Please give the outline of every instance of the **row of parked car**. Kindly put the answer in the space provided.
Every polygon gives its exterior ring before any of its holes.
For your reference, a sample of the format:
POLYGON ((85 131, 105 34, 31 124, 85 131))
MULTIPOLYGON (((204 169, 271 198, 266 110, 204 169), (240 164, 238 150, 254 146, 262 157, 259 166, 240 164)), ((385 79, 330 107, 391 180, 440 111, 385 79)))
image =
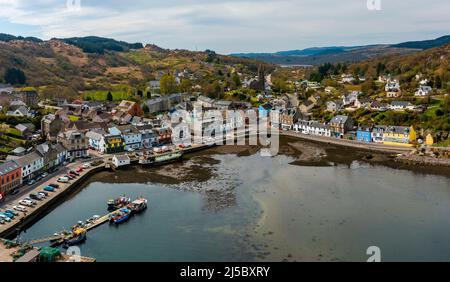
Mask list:
POLYGON ((18 205, 14 206, 12 210, 10 209, 4 211, 0 211, 0 224, 4 224, 6 222, 10 222, 14 217, 19 215, 20 212, 26 213, 30 209, 34 208, 37 204, 37 201, 40 201, 48 197, 50 192, 53 192, 60 187, 58 184, 51 184, 48 186, 44 187, 42 191, 36 193, 32 193, 27 197, 19 201, 18 205))
POLYGON ((63 183, 67 183, 74 179, 78 177, 85 168, 88 168, 88 165, 87 167, 86 164, 81 167, 80 167, 75 170, 70 170, 66 175, 59 178, 58 181, 58 182, 63 183))
MULTIPOLYGON (((8 209, 0 212, 0 224, 5 224, 5 222, 9 222, 13 219, 20 214, 20 212, 24 213, 28 212, 28 209, 32 209, 36 206, 38 201, 42 201, 43 200, 56 190, 60 188, 59 184, 54 183, 47 186, 43 187, 42 191, 37 192, 29 194, 29 196, 19 201, 17 205, 12 208, 14 209, 8 209)), ((64 176, 59 178, 57 182, 66 183, 75 178, 79 176, 82 171, 90 167, 90 163, 86 163, 82 166, 75 170, 71 170, 64 176)), ((49 175, 45 173, 45 175, 42 175, 41 178, 45 178, 49 175)))

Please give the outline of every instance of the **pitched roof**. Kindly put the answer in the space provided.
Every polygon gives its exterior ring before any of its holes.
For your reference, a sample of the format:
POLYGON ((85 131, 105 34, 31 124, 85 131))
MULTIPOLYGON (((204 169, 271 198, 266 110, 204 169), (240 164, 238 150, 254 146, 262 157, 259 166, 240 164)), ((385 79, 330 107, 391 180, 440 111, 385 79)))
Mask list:
POLYGON ((16 161, 8 161, 0 165, 0 175, 4 175, 9 173, 21 167, 20 166, 16 161))
POLYGON ((348 118, 348 116, 340 115, 336 116, 331 120, 331 123, 336 123, 343 124, 347 122, 348 118))

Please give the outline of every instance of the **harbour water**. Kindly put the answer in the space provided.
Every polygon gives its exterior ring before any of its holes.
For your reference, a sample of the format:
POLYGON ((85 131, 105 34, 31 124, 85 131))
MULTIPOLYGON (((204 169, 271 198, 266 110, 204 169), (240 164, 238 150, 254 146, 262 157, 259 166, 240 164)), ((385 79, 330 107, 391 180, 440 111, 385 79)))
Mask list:
POLYGON ((80 248, 83 256, 95 257, 100 261, 367 261, 366 249, 371 246, 380 247, 383 261, 450 261, 450 178, 444 174, 439 175, 392 168, 379 164, 368 163, 358 158, 349 160, 348 152, 333 153, 334 163, 311 165, 295 163, 296 156, 287 154, 272 158, 262 157, 257 153, 234 153, 211 150, 191 157, 183 162, 160 168, 132 168, 115 173, 105 172, 94 176, 90 182, 21 235, 24 240, 45 237, 94 215, 106 213, 106 200, 124 195, 131 197, 143 196, 149 200, 149 209, 120 226, 104 225, 88 233, 88 239, 80 248))

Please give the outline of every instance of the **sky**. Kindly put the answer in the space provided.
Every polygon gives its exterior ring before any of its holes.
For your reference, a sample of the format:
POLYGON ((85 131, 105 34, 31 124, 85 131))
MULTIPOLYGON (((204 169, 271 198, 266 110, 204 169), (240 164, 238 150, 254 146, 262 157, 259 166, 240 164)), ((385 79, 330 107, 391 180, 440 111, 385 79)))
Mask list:
POLYGON ((132 42, 152 43, 164 48, 177 49, 200 50, 210 49, 223 54, 243 52, 269 52, 327 46, 347 46, 386 43, 397 43, 405 41, 431 39, 450 34, 450 1, 446 0, 222 0, 49 0, 0 0, 0 33, 27 36, 34 36, 44 39, 94 35, 132 42))

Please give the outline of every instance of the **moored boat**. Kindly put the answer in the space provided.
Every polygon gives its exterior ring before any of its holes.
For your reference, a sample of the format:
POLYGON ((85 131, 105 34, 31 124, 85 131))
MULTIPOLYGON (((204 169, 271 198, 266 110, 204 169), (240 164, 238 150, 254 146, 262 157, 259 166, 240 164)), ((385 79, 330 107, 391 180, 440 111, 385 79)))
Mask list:
POLYGON ((143 198, 139 198, 137 199, 128 205, 128 207, 134 215, 141 212, 147 208, 148 203, 147 199, 143 198))
POLYGON ((131 210, 127 208, 122 208, 116 213, 110 217, 110 222, 116 224, 120 224, 126 221, 130 218, 131 214, 131 210))
POLYGON ((72 236, 69 237, 64 240, 64 245, 67 246, 73 246, 79 244, 83 242, 87 239, 87 232, 85 229, 81 228, 78 228, 80 229, 76 229, 73 233, 72 236))
POLYGON ((108 203, 108 210, 111 211, 119 209, 124 207, 128 205, 131 201, 131 199, 126 197, 120 197, 116 199, 112 199, 108 200, 107 205, 108 203))

